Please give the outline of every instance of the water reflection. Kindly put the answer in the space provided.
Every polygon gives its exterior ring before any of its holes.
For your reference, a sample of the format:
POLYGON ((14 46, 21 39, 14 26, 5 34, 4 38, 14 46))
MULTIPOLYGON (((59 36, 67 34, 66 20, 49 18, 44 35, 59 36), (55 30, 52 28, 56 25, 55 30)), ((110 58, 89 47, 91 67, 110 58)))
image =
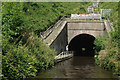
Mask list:
POLYGON ((39 75, 33 78, 115 78, 117 77, 113 75, 112 72, 108 71, 106 71, 102 69, 94 64, 94 58, 92 57, 86 57, 74 56, 74 57, 70 59, 59 63, 54 66, 56 67, 47 70, 43 72, 41 72, 38 74, 39 75))

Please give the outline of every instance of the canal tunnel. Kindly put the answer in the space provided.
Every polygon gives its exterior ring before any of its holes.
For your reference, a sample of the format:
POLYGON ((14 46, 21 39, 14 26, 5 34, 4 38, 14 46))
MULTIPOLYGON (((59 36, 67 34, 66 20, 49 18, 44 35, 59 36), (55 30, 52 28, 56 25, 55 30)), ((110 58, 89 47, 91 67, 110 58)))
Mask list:
POLYGON ((94 56, 94 51, 93 47, 95 46, 94 43, 95 37, 91 35, 87 34, 82 34, 75 36, 70 42, 68 45, 68 50, 70 51, 74 51, 74 56, 94 56))

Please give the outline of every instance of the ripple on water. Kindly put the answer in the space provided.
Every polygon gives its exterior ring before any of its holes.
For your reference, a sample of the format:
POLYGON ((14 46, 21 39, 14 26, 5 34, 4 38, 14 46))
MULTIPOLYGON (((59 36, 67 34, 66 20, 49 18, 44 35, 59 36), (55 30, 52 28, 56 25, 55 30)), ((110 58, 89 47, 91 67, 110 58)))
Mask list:
POLYGON ((93 57, 84 57, 76 56, 78 57, 74 57, 70 59, 59 63, 55 65, 55 67, 45 71, 41 73, 39 73, 39 75, 34 78, 115 78, 117 77, 113 75, 112 72, 108 71, 106 71, 102 69, 94 64, 95 61, 93 57))

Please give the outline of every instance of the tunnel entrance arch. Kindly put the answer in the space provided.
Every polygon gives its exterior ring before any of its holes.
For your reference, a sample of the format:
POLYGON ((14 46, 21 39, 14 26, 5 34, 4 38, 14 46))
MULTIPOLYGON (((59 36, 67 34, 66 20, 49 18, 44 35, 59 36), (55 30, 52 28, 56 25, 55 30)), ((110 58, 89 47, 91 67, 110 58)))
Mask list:
POLYGON ((76 36, 70 41, 70 43, 68 45, 68 51, 74 51, 74 55, 77 56, 94 56, 94 51, 93 47, 95 46, 94 43, 95 37, 89 34, 80 34, 76 36))

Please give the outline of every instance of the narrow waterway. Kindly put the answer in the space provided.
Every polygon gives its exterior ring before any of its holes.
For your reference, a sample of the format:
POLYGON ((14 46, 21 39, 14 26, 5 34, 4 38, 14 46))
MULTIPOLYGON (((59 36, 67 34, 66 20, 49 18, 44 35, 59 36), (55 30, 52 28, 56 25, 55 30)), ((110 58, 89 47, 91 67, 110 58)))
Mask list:
POLYGON ((95 61, 93 57, 86 57, 74 56, 74 57, 68 60, 66 60, 55 65, 56 66, 43 72, 41 72, 37 75, 39 76, 34 77, 34 79, 37 78, 37 79, 42 78, 117 78, 117 76, 113 75, 114 74, 110 71, 107 71, 103 69, 96 65, 95 66, 95 61))

